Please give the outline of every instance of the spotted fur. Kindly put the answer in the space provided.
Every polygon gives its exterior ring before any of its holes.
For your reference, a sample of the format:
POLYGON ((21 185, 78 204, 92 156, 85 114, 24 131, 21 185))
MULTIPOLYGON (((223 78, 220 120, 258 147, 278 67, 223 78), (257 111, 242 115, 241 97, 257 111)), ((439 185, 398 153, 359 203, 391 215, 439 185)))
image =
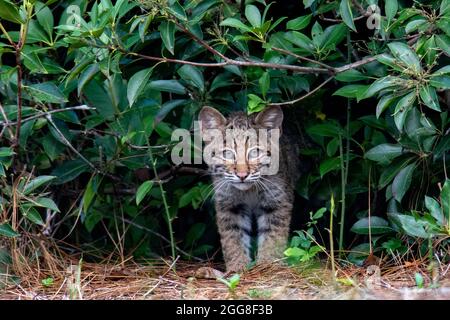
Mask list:
MULTIPOLYGON (((233 150, 224 149, 224 153, 218 155, 219 161, 210 166, 215 194, 216 219, 221 239, 221 244, 227 271, 239 271, 245 268, 252 260, 251 253, 252 237, 256 240, 257 246, 256 263, 273 262, 283 257, 283 252, 287 243, 293 203, 293 194, 294 184, 298 175, 297 165, 298 153, 295 143, 290 142, 286 135, 282 134, 280 140, 279 172, 274 175, 261 175, 261 168, 272 160, 273 155, 269 149, 255 141, 246 138, 246 133, 251 129, 281 129, 283 114, 280 107, 269 107, 257 115, 253 114, 249 116, 241 112, 235 113, 226 118, 218 111, 210 107, 204 107, 201 111, 199 117, 203 129, 217 129, 224 133, 227 128, 231 130, 232 143, 227 146, 233 150)), ((209 144, 216 143, 212 140, 209 144)), ((222 149, 218 148, 220 153, 222 149)))

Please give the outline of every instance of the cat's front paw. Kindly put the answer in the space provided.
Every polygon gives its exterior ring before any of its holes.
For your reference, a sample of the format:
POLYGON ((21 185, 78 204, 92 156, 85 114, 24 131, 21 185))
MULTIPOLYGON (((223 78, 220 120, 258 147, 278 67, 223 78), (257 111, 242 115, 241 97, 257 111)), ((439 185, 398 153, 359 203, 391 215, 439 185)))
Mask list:
POLYGON ((240 273, 248 269, 248 265, 246 262, 240 261, 234 261, 226 263, 226 270, 227 274, 236 273, 240 273))

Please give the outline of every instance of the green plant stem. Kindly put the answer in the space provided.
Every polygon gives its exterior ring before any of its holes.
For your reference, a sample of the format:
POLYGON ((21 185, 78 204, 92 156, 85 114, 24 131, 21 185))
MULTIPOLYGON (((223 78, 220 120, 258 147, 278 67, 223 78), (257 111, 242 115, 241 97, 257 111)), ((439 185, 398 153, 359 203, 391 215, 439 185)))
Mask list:
POLYGON ((341 256, 343 252, 343 243, 344 225, 345 220, 346 198, 346 187, 345 176, 346 166, 344 160, 343 144, 342 135, 339 134, 339 147, 341 174, 341 214, 340 219, 339 242, 339 256, 341 256))
MULTIPOLYGON (((165 212, 169 231, 169 236, 171 249, 171 253, 173 261, 175 261, 176 257, 176 247, 174 239, 172 224, 172 220, 170 215, 169 208, 166 197, 164 188, 163 187, 162 183, 159 183, 159 188, 161 192, 161 195, 165 212)), ((153 153, 151 149, 150 144, 148 150, 148 151, 154 174, 156 180, 159 180, 158 173, 156 167, 156 162, 153 156, 153 153)))
POLYGON ((333 229, 333 218, 335 206, 334 201, 334 196, 332 193, 331 197, 330 214, 330 222, 329 233, 330 247, 331 265, 332 267, 333 281, 336 282, 335 279, 336 274, 335 263, 334 256, 335 258, 334 252, 334 248, 333 229))
POLYGON ((7 39, 10 44, 11 44, 14 48, 15 44, 10 37, 8 33, 1 22, 0 23, 0 29, 7 39))
MULTIPOLYGON (((346 139, 345 162, 342 156, 344 156, 343 147, 342 137, 339 135, 339 142, 341 165, 341 216, 340 223, 339 246, 339 256, 342 257, 343 251, 343 242, 345 221, 346 203, 346 187, 348 179, 349 166, 350 144, 350 124, 351 104, 351 100, 347 98, 346 119, 346 139)), ((351 38, 350 33, 347 33, 347 63, 350 64, 351 62, 351 38)))
POLYGON ((24 44, 25 46, 28 30, 28 25, 32 15, 33 7, 32 5, 28 6, 28 1, 24 1, 23 4, 25 9, 27 13, 27 17, 25 23, 20 25, 20 30, 18 43, 14 45, 15 51, 15 55, 17 71, 17 123, 15 135, 12 146, 14 150, 18 148, 20 143, 20 136, 22 121, 22 85, 23 75, 21 55, 24 44))

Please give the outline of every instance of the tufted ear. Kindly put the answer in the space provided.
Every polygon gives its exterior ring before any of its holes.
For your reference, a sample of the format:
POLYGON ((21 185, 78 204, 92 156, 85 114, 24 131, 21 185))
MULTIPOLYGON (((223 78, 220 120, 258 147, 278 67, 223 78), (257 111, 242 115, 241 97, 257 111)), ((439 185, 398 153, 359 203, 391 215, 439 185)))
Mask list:
POLYGON ((263 128, 272 129, 281 128, 281 126, 283 119, 283 113, 280 107, 278 106, 270 106, 262 111, 256 116, 255 121, 256 125, 263 128))
POLYGON ((217 110, 213 108, 208 106, 204 106, 201 110, 199 114, 199 119, 202 123, 202 128, 205 129, 223 129, 225 126, 226 122, 226 118, 217 110))

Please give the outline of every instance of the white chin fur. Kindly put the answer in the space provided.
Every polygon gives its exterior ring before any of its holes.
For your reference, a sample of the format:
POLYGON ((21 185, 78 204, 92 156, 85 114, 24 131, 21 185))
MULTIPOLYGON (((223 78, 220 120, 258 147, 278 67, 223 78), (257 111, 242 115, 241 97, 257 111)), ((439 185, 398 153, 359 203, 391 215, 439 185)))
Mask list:
POLYGON ((244 191, 249 189, 253 186, 252 185, 251 183, 232 183, 232 186, 242 191, 244 191))

